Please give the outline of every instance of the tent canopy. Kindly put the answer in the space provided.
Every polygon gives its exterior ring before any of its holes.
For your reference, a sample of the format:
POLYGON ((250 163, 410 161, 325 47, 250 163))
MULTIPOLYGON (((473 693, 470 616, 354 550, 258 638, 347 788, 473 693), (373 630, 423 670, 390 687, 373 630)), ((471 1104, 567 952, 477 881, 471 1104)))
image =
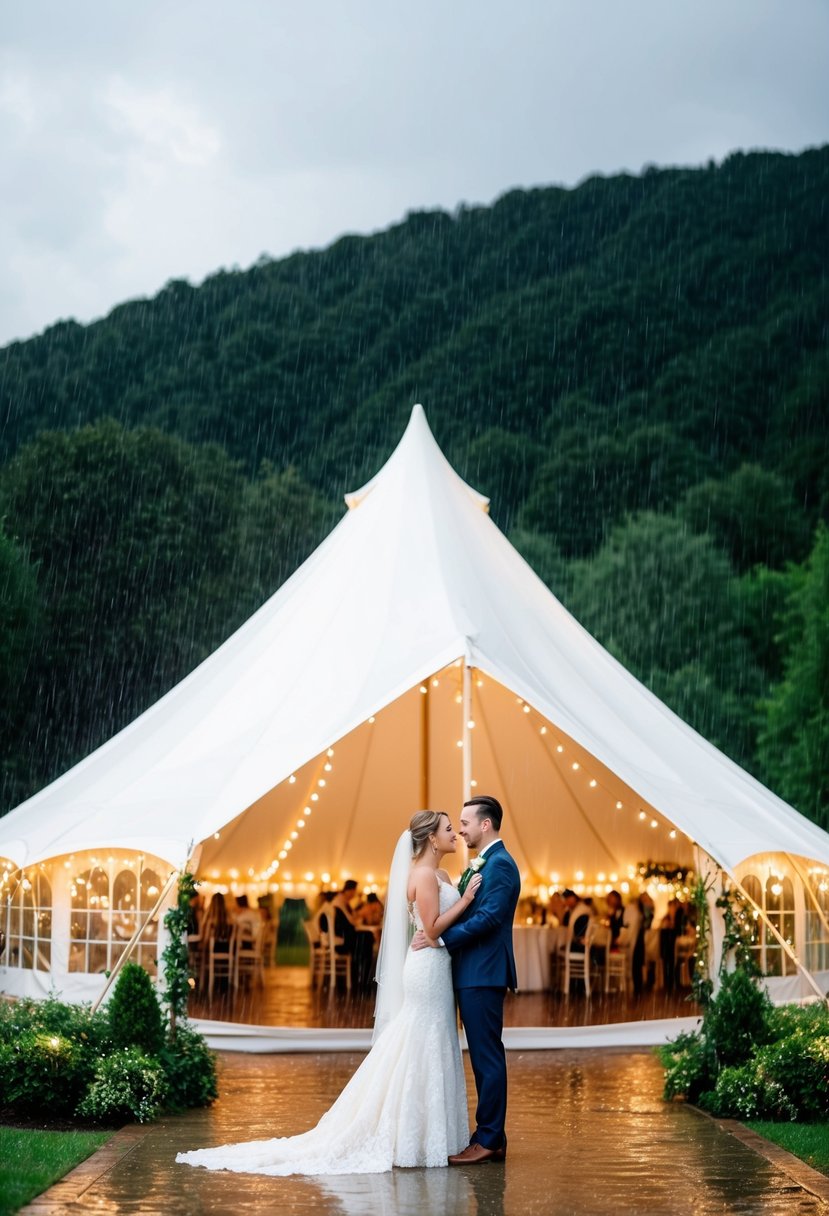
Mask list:
POLYGON ((730 870, 751 855, 786 851, 829 864, 829 837, 705 741, 640 684, 573 619, 492 523, 484 500, 451 469, 428 428, 423 409, 416 405, 401 442, 376 477, 347 500, 350 508, 325 541, 262 608, 189 676, 108 743, 0 821, 0 854, 21 865, 89 849, 134 849, 179 864, 203 841, 202 873, 345 875, 382 877, 396 836, 423 803, 455 813, 463 794, 464 729, 475 788, 501 796, 507 811, 504 833, 528 879, 570 882, 576 871, 622 875, 633 860, 650 858, 688 863, 693 840, 730 870), (472 668, 471 721, 465 729, 462 683, 464 667, 472 668))

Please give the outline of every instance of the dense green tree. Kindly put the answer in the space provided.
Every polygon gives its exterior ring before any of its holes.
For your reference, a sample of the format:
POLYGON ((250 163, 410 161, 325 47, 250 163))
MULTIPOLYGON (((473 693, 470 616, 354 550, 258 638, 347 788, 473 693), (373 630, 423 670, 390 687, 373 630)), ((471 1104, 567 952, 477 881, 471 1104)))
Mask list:
POLYGON ((28 667, 33 696, 30 715, 18 714, 8 750, 28 763, 33 785, 61 771, 134 718, 204 658, 271 593, 321 537, 325 508, 295 474, 265 473, 251 486, 236 463, 215 445, 190 445, 150 428, 127 429, 110 419, 69 434, 45 432, 24 448, 2 473, 0 492, 8 519, 36 561, 45 619, 41 648, 28 667))
POLYGON ((781 625, 781 641, 785 655, 783 678, 774 688, 765 706, 765 717, 759 737, 760 762, 773 789, 825 828, 829 828, 829 529, 820 524, 814 546, 801 578, 795 584, 784 609, 781 625))
POLYGON ((614 435, 585 433, 574 427, 560 433, 548 458, 539 469, 520 519, 521 527, 552 533, 565 556, 581 557, 594 552, 615 522, 633 510, 659 510, 674 503, 682 492, 699 477, 703 461, 692 445, 665 425, 641 427, 614 435))
POLYGON ((680 518, 644 513, 617 526, 592 560, 572 563, 573 584, 567 605, 580 622, 630 669, 693 726, 742 763, 751 763, 756 699, 763 687, 762 677, 741 630, 741 604, 735 591, 733 572, 728 561, 707 536, 691 535, 680 518))
POLYGON ((721 480, 707 479, 689 490, 682 501, 682 514, 695 532, 710 532, 718 544, 728 552, 735 567, 741 571, 760 564, 777 570, 788 562, 802 560, 809 545, 809 526, 805 511, 795 502, 791 488, 781 476, 767 471, 754 464, 745 464, 721 480))

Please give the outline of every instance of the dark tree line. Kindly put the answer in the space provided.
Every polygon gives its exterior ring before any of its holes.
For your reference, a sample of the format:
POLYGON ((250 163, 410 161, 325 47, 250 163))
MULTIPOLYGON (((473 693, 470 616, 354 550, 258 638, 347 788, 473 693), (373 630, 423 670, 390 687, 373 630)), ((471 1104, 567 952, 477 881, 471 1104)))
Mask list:
POLYGON ((415 214, 378 236, 343 238, 328 249, 214 275, 200 288, 173 281, 153 299, 125 303, 95 325, 66 322, 0 351, 0 675, 8 691, 1 705, 3 808, 8 808, 124 725, 203 658, 288 576, 337 518, 342 493, 374 473, 400 435, 414 400, 423 400, 435 435, 461 474, 492 497, 493 516, 582 622, 687 720, 814 818, 827 822, 827 623, 818 606, 827 564, 829 348, 829 148, 799 155, 737 154, 718 167, 591 179, 576 189, 515 190, 490 207, 415 214))

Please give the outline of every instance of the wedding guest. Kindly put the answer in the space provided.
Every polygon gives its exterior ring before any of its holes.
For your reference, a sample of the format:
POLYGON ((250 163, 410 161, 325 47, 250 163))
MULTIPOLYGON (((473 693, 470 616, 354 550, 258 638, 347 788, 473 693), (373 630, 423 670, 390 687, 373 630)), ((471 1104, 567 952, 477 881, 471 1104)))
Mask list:
POLYGON ((683 907, 680 901, 675 897, 669 900, 667 911, 660 924, 660 955, 663 967, 663 981, 666 992, 673 992, 676 980, 675 955, 677 937, 681 936, 684 930, 685 922, 685 915, 683 907))
POLYGON ((642 994, 644 983, 645 953, 645 936, 652 923, 654 912, 654 902, 647 892, 643 892, 638 896, 630 901, 624 911, 624 925, 628 930, 632 977, 634 994, 638 996, 642 994))

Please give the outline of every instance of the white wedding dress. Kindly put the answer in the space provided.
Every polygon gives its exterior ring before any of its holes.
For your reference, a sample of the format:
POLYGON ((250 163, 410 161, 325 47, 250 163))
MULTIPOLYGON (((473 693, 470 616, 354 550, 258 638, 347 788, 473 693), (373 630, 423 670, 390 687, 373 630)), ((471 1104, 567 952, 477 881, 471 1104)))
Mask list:
MULTIPOLYGON (((467 1100, 457 1027, 450 956, 443 947, 408 951, 403 971, 403 1007, 381 1033, 367 1056, 332 1106, 312 1130, 298 1135, 178 1153, 176 1161, 209 1169, 280 1176, 383 1173, 394 1167, 446 1167, 448 1156, 465 1148, 469 1141, 467 1100)), ((454 886, 438 879, 441 914, 460 898, 454 886)), ((417 928, 422 928, 416 905, 411 911, 417 928)))

